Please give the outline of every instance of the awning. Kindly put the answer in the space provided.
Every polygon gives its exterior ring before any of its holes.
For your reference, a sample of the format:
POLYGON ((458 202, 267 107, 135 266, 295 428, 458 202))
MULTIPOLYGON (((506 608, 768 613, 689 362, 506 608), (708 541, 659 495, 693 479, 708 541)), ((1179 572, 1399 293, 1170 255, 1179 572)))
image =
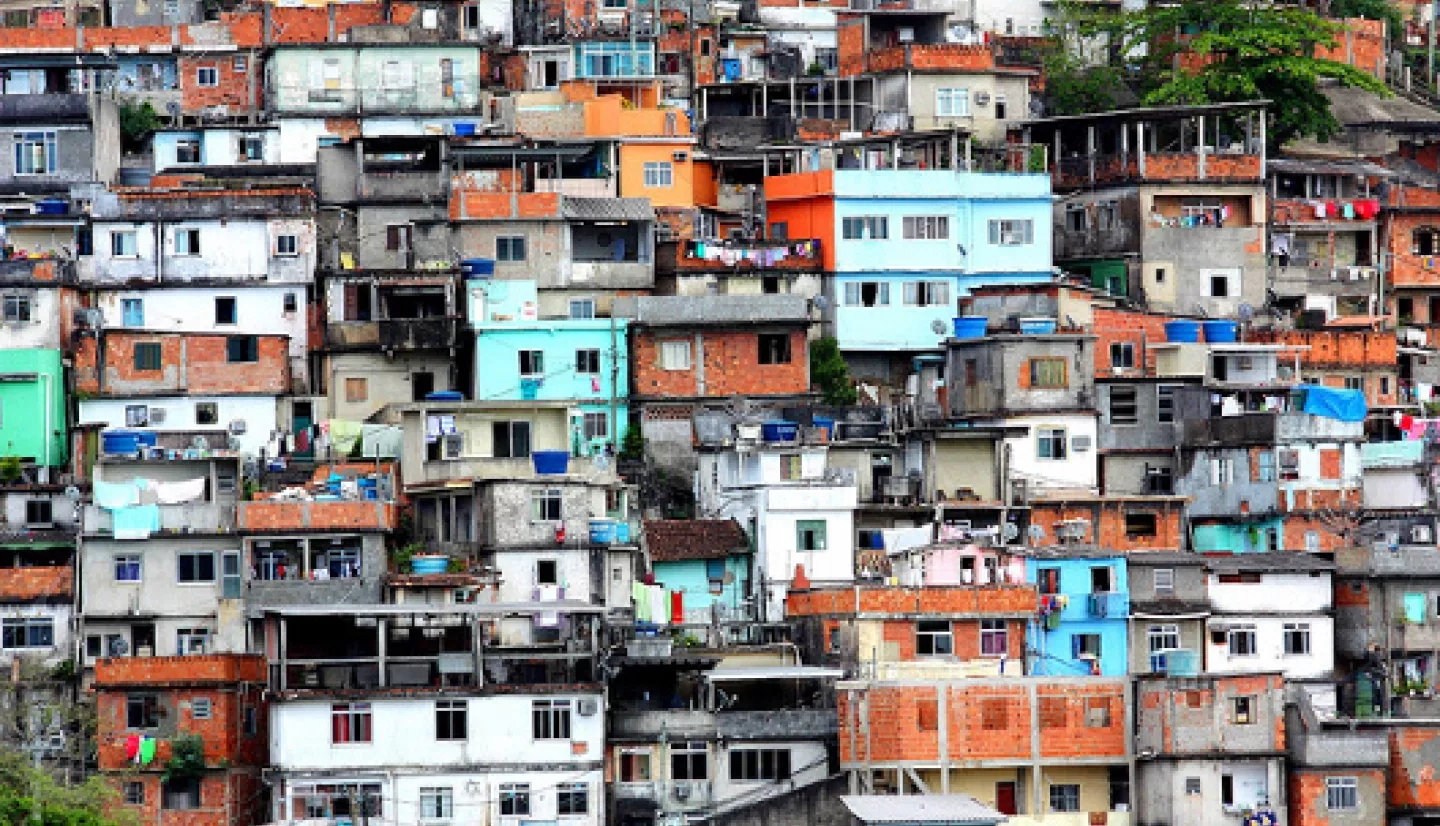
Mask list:
POLYGON ((706 673, 705 678, 710 682, 760 680, 799 679, 815 679, 840 678, 844 676, 843 670, 816 666, 774 666, 772 667, 754 667, 723 669, 706 673))

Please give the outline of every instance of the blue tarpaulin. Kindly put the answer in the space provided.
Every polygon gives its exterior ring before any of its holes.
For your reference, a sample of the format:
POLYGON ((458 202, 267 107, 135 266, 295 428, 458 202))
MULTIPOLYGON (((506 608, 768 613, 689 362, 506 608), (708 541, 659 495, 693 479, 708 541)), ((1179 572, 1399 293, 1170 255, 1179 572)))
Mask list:
POLYGON ((1358 390, 1339 389, 1315 385, 1306 385, 1303 411, 1315 415, 1347 422, 1364 422, 1367 412, 1367 406, 1363 392, 1358 390))

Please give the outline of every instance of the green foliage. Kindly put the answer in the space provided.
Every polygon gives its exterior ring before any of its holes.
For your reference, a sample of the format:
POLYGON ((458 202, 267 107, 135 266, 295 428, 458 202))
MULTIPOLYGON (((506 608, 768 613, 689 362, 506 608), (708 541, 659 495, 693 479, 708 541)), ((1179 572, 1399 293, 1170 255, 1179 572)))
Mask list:
POLYGON ((171 755, 166 765, 163 777, 166 782, 198 778, 205 772, 204 740, 199 734, 187 733, 179 735, 170 741, 171 755))
POLYGON ((361 459, 365 458, 363 451, 363 439, 357 436, 354 441, 347 455, 351 459, 361 459))
POLYGON ((392 550, 390 556, 394 570, 400 572, 409 572, 410 564, 414 555, 424 552, 424 545, 419 542, 410 542, 392 550))
POLYGON ((0 459, 0 481, 9 484, 19 481, 22 475, 22 466, 21 461, 18 457, 12 456, 6 456, 0 459))
POLYGON ((97 776, 80 785, 62 785, 45 773, 32 767, 20 752, 0 749, 0 824, 7 826, 25 826, 35 823, 34 816, 38 810, 41 826, 137 826, 139 819, 119 805, 115 790, 97 776))
POLYGON ((1386 0, 1330 0, 1329 16, 1338 19, 1360 18, 1386 21, 1386 35, 1393 43, 1403 40, 1404 24, 1401 12, 1395 4, 1386 0))
POLYGON ((620 447, 619 458, 627 460, 640 460, 644 459, 645 441, 640 427, 632 425, 627 430, 620 447))
POLYGON ((832 337, 823 337, 811 343, 810 352, 812 386, 822 393, 825 403, 834 406, 845 406, 854 405, 858 399, 858 393, 848 373, 848 367, 838 347, 837 341, 832 337))
POLYGON ((140 103, 126 102, 119 106, 119 122, 122 138, 122 147, 126 152, 142 151, 150 135, 157 129, 164 125, 164 120, 148 101, 140 103))
POLYGON ((467 572, 467 563, 465 559, 457 557, 452 557, 448 560, 447 567, 447 572, 459 574, 467 572))
POLYGON ((1342 34, 1342 26, 1305 8, 1249 3, 1245 0, 1185 0, 1120 14, 1089 17, 1078 26, 1081 37, 1103 39, 1116 53, 1134 61, 1133 72, 1144 105, 1197 105, 1262 99, 1273 101, 1268 111, 1268 140, 1275 149, 1293 139, 1308 136, 1325 141, 1342 131, 1319 84, 1326 79, 1382 95, 1390 94, 1382 82, 1347 64, 1315 57, 1316 46, 1335 45, 1342 34))

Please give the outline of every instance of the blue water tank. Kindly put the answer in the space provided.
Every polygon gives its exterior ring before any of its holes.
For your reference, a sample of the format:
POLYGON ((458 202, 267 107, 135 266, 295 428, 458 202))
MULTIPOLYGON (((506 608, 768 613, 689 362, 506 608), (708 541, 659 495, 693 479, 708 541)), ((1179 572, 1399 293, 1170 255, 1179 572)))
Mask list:
POLYGON ((988 326, 988 318, 984 316, 964 316, 953 318, 953 334, 956 339, 970 339, 981 338, 986 335, 988 326))
POLYGON ((564 474, 568 471, 569 452, 562 450, 540 450, 532 453, 534 471, 538 474, 564 474))
POLYGON ((139 453, 142 447, 146 448, 155 447, 157 443, 157 434, 152 431, 130 430, 110 430, 102 433, 102 452, 106 454, 131 455, 139 453))
POLYGON ((1226 320, 1209 320, 1201 322, 1207 343, 1235 343, 1237 339, 1237 322, 1226 320))
POLYGON ((460 391, 447 390, 445 391, 436 391, 429 393, 425 396, 425 401, 456 402, 463 401, 463 395, 460 391))
POLYGON ((773 420, 762 423, 762 438, 767 442, 794 441, 798 439, 799 427, 798 423, 782 420, 773 420))
POLYGON ((1199 322, 1186 320, 1174 320, 1165 323, 1164 328, 1167 341, 1175 343, 1195 343, 1199 342, 1200 328, 1199 322))

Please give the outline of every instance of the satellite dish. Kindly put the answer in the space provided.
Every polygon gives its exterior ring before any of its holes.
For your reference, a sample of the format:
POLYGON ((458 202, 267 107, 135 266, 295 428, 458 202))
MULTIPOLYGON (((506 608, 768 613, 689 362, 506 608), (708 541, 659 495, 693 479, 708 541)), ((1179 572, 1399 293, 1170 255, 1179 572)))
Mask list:
POLYGON ((116 637, 110 641, 109 648, 109 654, 113 657, 123 657, 128 653, 129 649, 128 643, 124 638, 116 637))
POLYGON ((942 319, 934 319, 931 324, 931 331, 937 335, 945 335, 949 328, 942 319))
POLYGON ((1239 320, 1243 323, 1248 323, 1253 320, 1255 313, 1254 308, 1247 303, 1242 303, 1238 305, 1236 313, 1239 320))
POLYGON ((827 297, 823 295, 818 295, 813 298, 813 304, 816 309, 823 310, 827 309, 829 303, 827 297))
POLYGON ((72 502, 79 502, 82 495, 80 489, 73 485, 65 487, 64 493, 65 497, 72 502))
POLYGON ((1036 541, 1044 540, 1045 533, 1044 528, 1039 525, 1030 525, 1027 532, 1030 539, 1036 541))
POLYGON ((1018 538, 1019 534, 1019 526, 1012 522, 1007 522, 1003 524, 1002 535, 1007 542, 1018 538))

